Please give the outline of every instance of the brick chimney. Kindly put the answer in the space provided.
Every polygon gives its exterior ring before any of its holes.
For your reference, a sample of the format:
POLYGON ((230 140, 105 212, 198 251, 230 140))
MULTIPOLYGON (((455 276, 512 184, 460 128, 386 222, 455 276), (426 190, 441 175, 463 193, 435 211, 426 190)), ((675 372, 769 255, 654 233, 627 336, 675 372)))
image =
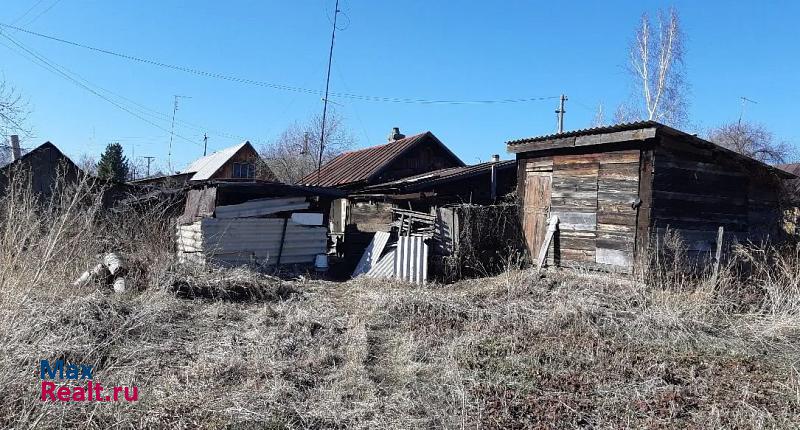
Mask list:
POLYGON ((405 135, 400 133, 400 131, 399 127, 394 127, 393 126, 392 131, 388 137, 388 142, 393 142, 402 139, 406 137, 405 135))
POLYGON ((19 143, 19 136, 17 135, 10 135, 10 139, 12 156, 12 161, 15 161, 21 158, 21 151, 19 143))

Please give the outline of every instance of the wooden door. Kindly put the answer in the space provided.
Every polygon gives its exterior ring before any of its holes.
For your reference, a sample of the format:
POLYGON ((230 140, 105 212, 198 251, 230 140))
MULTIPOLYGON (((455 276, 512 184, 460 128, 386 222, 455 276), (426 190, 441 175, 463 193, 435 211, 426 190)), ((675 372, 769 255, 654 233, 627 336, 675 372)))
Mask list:
POLYGON ((525 170, 523 213, 523 228, 527 247, 533 259, 536 259, 545 237, 550 208, 552 184, 552 161, 528 161, 525 170))

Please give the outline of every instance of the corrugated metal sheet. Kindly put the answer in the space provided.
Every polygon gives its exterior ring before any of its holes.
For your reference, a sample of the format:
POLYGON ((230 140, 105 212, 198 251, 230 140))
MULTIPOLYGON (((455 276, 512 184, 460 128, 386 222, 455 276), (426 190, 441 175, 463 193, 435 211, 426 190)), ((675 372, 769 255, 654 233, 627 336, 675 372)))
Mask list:
POLYGON ((225 266, 245 265, 255 263, 263 265, 276 265, 280 254, 280 264, 313 263, 315 256, 326 252, 327 244, 327 231, 325 227, 300 225, 290 220, 265 218, 218 219, 207 218, 192 224, 179 226, 176 238, 179 256, 182 261, 201 260, 225 266))
POLYGON ((363 191, 365 193, 372 193, 385 190, 396 190, 413 191, 415 189, 479 175, 490 173, 492 165, 497 169, 512 169, 516 168, 516 160, 507 160, 499 162, 487 162, 469 166, 457 167, 442 169, 404 178, 399 180, 378 184, 366 187, 363 191))
POLYGON ((395 263, 396 249, 394 248, 388 251, 370 270, 366 275, 367 277, 384 278, 393 278, 395 275, 395 263))
POLYGON ((637 122, 623 123, 607 126, 582 129, 552 134, 514 140, 506 142, 507 145, 512 146, 517 144, 528 143, 558 138, 608 133, 620 131, 633 130, 648 127, 660 127, 664 125, 654 121, 639 121, 637 122))
POLYGON ((195 173, 189 180, 196 181, 210 179, 226 162, 245 146, 250 145, 247 141, 240 144, 220 150, 204 157, 198 159, 193 162, 185 169, 180 173, 195 173))
POLYGON ((382 253, 390 237, 390 233, 380 231, 375 233, 372 240, 364 252, 352 275, 354 277, 369 272, 373 266, 379 262, 382 253))
POLYGON ((217 206, 215 210, 215 216, 220 219, 225 218, 235 218, 259 216, 273 214, 278 212, 307 209, 310 207, 305 197, 289 197, 287 198, 271 198, 250 200, 244 203, 233 205, 217 206))
POLYGON ((427 281, 428 257, 428 246, 424 242, 424 237, 413 236, 411 237, 399 237, 395 259, 395 277, 412 283, 423 284, 427 281))
POLYGON ((363 181, 368 181, 378 174, 387 166, 401 155, 415 146, 429 139, 439 144, 448 151, 450 151, 429 131, 424 133, 404 138, 382 145, 344 153, 322 166, 318 177, 316 171, 303 178, 299 183, 308 185, 327 186, 338 186, 363 181))

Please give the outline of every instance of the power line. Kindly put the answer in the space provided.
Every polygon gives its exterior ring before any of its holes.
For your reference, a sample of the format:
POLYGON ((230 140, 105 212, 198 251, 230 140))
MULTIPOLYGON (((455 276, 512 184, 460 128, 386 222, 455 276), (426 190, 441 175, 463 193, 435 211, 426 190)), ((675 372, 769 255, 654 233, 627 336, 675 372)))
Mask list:
POLYGON ((36 21, 36 20, 49 11, 58 4, 61 0, 55 0, 51 5, 42 11, 34 17, 28 21, 27 21, 25 25, 29 25, 36 21))
POLYGON ((39 0, 35 3, 27 10, 21 15, 12 22, 12 24, 15 24, 21 20, 25 17, 43 2, 45 0, 39 0))
MULTIPOLYGON (((323 91, 267 82, 232 76, 214 72, 205 71, 185 66, 169 64, 154 60, 135 56, 87 45, 44 34, 5 23, 0 23, 0 27, 8 28, 28 34, 76 47, 146 64, 211 78, 287 91, 318 95, 323 95, 323 91)), ((442 104, 459 105, 482 104, 500 104, 521 103, 554 99, 560 98, 557 96, 517 98, 463 100, 449 99, 433 99, 379 96, 331 92, 328 97, 343 98, 365 101, 413 104, 442 104)))
MULTIPOLYGON (((128 108, 107 97, 85 84, 79 81, 58 68, 56 63, 52 63, 42 56, 30 50, 20 43, 6 34, 0 32, 0 35, 8 40, 38 60, 39 62, 32 60, 14 49, 5 43, 0 42, 2 44, 11 50, 31 61, 35 64, 70 81, 74 84, 111 104, 116 107, 145 122, 169 134, 170 130, 154 122, 147 119, 128 108)), ((185 137, 177 133, 174 135, 192 144, 200 145, 199 143, 185 137)))

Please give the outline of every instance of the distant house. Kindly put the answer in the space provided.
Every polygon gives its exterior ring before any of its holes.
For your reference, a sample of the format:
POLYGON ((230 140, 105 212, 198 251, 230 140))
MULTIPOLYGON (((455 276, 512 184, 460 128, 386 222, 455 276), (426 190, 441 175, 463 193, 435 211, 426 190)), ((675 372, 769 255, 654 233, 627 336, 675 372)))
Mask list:
POLYGON ((83 172, 78 166, 58 149, 55 145, 48 141, 23 155, 20 154, 18 148, 14 148, 14 160, 7 165, 0 168, 0 190, 4 191, 12 179, 22 176, 30 180, 33 192, 44 197, 50 197, 61 176, 62 184, 68 185, 78 183, 83 172))
POLYGON ((247 180, 274 180, 275 176, 262 160, 257 152, 250 142, 246 141, 241 144, 226 148, 195 160, 186 168, 177 174, 150 177, 132 181, 132 183, 143 185, 183 185, 189 182, 197 182, 209 180, 224 180, 228 179, 247 180))
POLYGON ((369 185, 391 181, 436 170, 453 167, 463 167, 464 163, 435 136, 429 131, 409 137, 402 135, 398 128, 394 128, 387 143, 355 151, 345 152, 322 166, 319 174, 315 171, 300 180, 299 184, 354 190, 369 185))
POLYGON ((20 154, 18 148, 13 148, 14 161, 0 169, 0 194, 3 194, 11 181, 22 178, 30 181, 32 193, 46 200, 59 191, 59 186, 67 186, 77 184, 84 178, 88 181, 87 185, 98 191, 103 190, 102 203, 104 207, 109 208, 113 206, 120 200, 135 192, 135 187, 119 182, 110 183, 98 180, 82 170, 68 157, 52 143, 48 141, 24 154, 20 154))

